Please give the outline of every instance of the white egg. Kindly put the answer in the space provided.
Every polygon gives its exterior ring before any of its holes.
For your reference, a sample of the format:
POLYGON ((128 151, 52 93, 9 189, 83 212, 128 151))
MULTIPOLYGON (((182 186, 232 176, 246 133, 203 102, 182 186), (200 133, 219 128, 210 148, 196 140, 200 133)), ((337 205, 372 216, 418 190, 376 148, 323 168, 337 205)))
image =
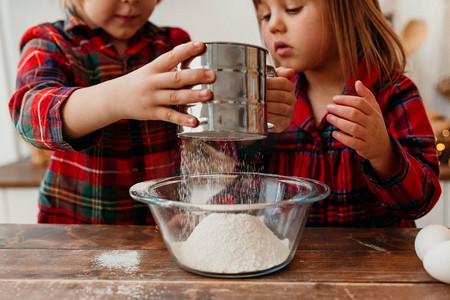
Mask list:
POLYGON ((450 284, 450 240, 439 243, 428 251, 424 257, 423 261, 423 265, 426 271, 434 278, 445 283, 450 284))
POLYGON ((415 241, 415 251, 419 258, 423 261, 424 256, 430 249, 444 241, 450 240, 450 229, 442 225, 435 224, 429 225, 420 230, 416 236, 415 241))

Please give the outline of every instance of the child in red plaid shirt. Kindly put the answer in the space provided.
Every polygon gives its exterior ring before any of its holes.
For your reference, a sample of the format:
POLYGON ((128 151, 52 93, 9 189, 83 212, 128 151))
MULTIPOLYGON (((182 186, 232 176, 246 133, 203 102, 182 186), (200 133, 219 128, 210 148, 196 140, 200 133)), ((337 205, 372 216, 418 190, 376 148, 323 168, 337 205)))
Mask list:
POLYGON ((377 0, 254 0, 262 37, 276 65, 293 68, 297 74, 294 78, 298 100, 292 121, 287 130, 280 134, 272 134, 267 144, 273 146, 269 149, 268 172, 318 179, 329 185, 331 192, 329 198, 313 205, 308 221, 308 226, 409 227, 414 226, 414 220, 428 213, 438 200, 441 190, 438 178, 439 168, 434 136, 419 93, 413 82, 404 75, 405 63, 405 53, 399 39, 384 19, 377 0))
MULTIPOLYGON (((201 53, 205 45, 200 42, 189 42, 189 34, 178 28, 158 27, 148 21, 158 0, 65 0, 66 20, 34 26, 26 32, 21 41, 22 54, 18 69, 17 90, 10 100, 10 113, 18 133, 35 146, 53 151, 47 172, 41 184, 38 221, 44 223, 148 224, 153 222, 147 206, 132 200, 129 195, 129 188, 136 182, 174 175, 179 168, 180 161, 176 125, 197 126, 198 120, 176 110, 173 106, 212 99, 211 90, 192 90, 188 86, 215 81, 215 73, 209 69, 175 70, 179 63, 201 53)), ((267 79, 269 121, 276 124, 276 130, 281 131, 289 125, 295 103, 294 86, 286 77, 294 75, 292 70, 279 68, 278 78, 267 79)))

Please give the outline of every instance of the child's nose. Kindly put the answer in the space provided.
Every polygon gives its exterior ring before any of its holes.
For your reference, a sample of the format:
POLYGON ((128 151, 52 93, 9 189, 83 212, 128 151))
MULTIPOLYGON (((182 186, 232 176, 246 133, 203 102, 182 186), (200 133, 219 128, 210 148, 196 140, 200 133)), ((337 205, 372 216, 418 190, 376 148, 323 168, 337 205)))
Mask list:
POLYGON ((286 29, 285 23, 280 15, 276 13, 272 13, 269 23, 269 28, 271 32, 284 32, 286 29))

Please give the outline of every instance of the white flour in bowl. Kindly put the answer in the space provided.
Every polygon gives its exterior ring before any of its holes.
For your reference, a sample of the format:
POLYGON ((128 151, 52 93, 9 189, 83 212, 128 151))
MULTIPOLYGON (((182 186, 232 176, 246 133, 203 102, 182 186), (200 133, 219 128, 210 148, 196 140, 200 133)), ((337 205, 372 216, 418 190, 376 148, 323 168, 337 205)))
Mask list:
POLYGON ((196 227, 186 241, 182 242, 175 242, 171 244, 172 251, 179 261, 191 269, 215 273, 239 273, 254 272, 271 268, 284 262, 287 258, 289 254, 288 243, 287 239, 282 241, 275 236, 257 217, 246 214, 236 214, 214 213, 204 218, 196 227))

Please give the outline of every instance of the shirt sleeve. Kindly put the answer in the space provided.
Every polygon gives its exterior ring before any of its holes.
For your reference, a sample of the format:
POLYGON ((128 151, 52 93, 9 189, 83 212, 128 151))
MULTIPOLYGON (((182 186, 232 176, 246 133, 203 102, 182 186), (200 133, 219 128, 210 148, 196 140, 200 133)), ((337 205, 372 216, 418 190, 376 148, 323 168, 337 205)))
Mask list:
POLYGON ((21 44, 21 57, 19 62, 16 83, 16 92, 12 95, 9 105, 10 114, 17 132, 26 141, 39 148, 51 150, 77 150, 94 145, 99 138, 101 132, 97 131, 78 140, 68 141, 64 139, 62 128, 61 107, 77 87, 71 87, 70 80, 71 76, 71 67, 65 54, 58 45, 58 41, 63 39, 56 30, 47 26, 37 26, 30 29, 24 34, 21 44))
POLYGON ((421 98, 417 89, 413 82, 404 76, 401 81, 390 89, 382 98, 382 107, 388 132, 400 162, 400 167, 392 177, 385 181, 379 181, 370 164, 367 160, 362 160, 361 164, 363 172, 370 183, 369 187, 389 212, 404 219, 417 219, 430 211, 438 200, 441 193, 439 178, 439 163, 436 151, 434 135, 421 98))

